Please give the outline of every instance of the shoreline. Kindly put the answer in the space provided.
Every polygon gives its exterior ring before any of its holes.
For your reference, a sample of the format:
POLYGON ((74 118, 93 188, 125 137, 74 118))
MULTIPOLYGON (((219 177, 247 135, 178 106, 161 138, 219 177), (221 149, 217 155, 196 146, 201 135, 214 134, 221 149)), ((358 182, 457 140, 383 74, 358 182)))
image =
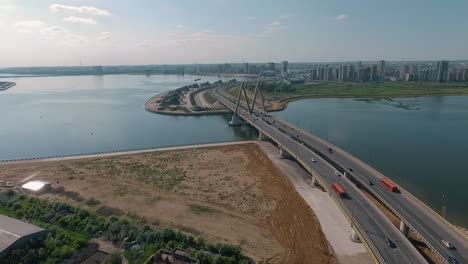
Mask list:
POLYGON ((151 97, 145 104, 145 110, 148 112, 166 115, 188 116, 193 116, 214 115, 224 114, 228 113, 228 110, 220 110, 200 111, 196 111, 186 112, 178 110, 174 111, 173 111, 166 109, 162 110, 158 110, 159 104, 156 102, 159 100, 167 94, 169 92, 164 92, 151 97))
POLYGON ((330 99, 334 98, 355 99, 362 99, 385 98, 414 98, 419 97, 442 96, 468 96, 468 94, 455 94, 437 93, 432 94, 417 94, 411 95, 407 94, 387 95, 361 95, 357 96, 353 95, 336 95, 338 96, 332 95, 328 96, 326 95, 302 95, 289 97, 280 99, 275 101, 279 106, 273 109, 269 109, 268 112, 272 112, 281 111, 287 108, 288 104, 292 102, 307 99, 317 99, 326 98, 330 99))
POLYGON ((0 91, 4 91, 9 89, 10 88, 15 86, 17 84, 14 82, 0 82, 1 83, 3 84, 1 85, 0 86, 0 91))
POLYGON ((68 160, 79 159, 110 157, 130 155, 137 154, 148 153, 161 151, 165 151, 185 149, 202 148, 214 147, 219 146, 225 146, 241 144, 248 144, 257 142, 257 140, 244 140, 242 141, 232 141, 212 143, 207 143, 187 145, 176 146, 168 147, 159 147, 153 148, 132 150, 97 153, 83 154, 76 154, 51 157, 34 158, 24 159, 0 160, 0 166, 14 164, 28 163, 35 162, 33 163, 68 160))

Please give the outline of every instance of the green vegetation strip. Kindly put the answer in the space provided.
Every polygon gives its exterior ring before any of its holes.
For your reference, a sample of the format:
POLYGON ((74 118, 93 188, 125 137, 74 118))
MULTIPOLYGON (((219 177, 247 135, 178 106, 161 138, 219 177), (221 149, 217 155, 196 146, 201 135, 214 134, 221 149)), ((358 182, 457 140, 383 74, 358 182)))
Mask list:
MULTIPOLYGON (((199 259, 201 264, 223 263, 232 264, 239 263, 243 264, 252 263, 251 260, 242 255, 239 247, 220 243, 214 244, 206 243, 202 237, 198 238, 168 229, 160 230, 154 230, 148 225, 142 225, 131 223, 124 219, 115 216, 103 217, 89 211, 60 202, 29 197, 11 190, 0 192, 0 213, 15 218, 43 227, 48 231, 47 235, 41 239, 30 241, 22 248, 10 251, 1 257, 1 264, 14 264, 18 263, 29 264, 37 263, 44 264, 60 263, 69 258, 79 250, 86 246, 90 238, 97 237, 110 241, 116 245, 121 244, 124 240, 142 245, 139 249, 133 250, 131 248, 124 251, 124 256, 128 259, 130 264, 142 264, 152 255, 161 249, 171 250, 175 247, 190 249, 193 257, 199 259)), ((208 209, 199 209, 203 211, 208 209)))
POLYGON ((366 82, 362 83, 348 82, 323 82, 323 83, 299 85, 293 85, 293 92, 287 93, 267 92, 268 95, 273 96, 277 96, 283 98, 289 98, 318 97, 392 97, 411 96, 434 95, 468 95, 468 83, 444 83, 422 82, 366 82))

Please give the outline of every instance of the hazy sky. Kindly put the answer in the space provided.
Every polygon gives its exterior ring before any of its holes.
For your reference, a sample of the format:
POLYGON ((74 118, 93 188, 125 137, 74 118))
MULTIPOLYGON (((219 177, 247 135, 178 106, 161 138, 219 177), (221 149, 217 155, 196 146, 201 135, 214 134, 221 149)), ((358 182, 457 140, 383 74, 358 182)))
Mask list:
POLYGON ((0 0, 0 67, 66 65, 82 65, 157 64, 238 62, 261 62, 287 60, 295 62, 312 61, 391 60, 468 59, 468 0, 394 0, 390 1, 374 0, 207 0, 0 0))

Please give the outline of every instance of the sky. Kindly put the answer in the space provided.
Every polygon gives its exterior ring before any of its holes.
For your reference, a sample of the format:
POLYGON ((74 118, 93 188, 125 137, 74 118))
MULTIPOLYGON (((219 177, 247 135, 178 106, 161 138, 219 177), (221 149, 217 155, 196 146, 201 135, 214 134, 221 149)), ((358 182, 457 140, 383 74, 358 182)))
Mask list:
POLYGON ((181 64, 203 63, 291 61, 296 62, 362 61, 385 60, 452 60, 468 58, 468 0, 394 0, 390 1, 368 0, 165 0, 0 0, 0 67, 96 65, 181 64))

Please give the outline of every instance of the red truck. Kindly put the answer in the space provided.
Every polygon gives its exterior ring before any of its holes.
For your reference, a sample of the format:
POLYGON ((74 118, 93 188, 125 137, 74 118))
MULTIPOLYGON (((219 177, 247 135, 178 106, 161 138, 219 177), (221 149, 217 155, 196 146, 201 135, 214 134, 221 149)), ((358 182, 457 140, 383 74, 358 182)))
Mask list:
POLYGON ((336 183, 334 183, 333 182, 332 187, 337 194, 341 197, 342 197, 346 194, 344 190, 343 190, 341 186, 336 183))
POLYGON ((397 186, 396 186, 390 181, 386 178, 384 178, 384 177, 380 179, 380 181, 383 185, 386 188, 393 192, 396 192, 397 190, 397 186))

